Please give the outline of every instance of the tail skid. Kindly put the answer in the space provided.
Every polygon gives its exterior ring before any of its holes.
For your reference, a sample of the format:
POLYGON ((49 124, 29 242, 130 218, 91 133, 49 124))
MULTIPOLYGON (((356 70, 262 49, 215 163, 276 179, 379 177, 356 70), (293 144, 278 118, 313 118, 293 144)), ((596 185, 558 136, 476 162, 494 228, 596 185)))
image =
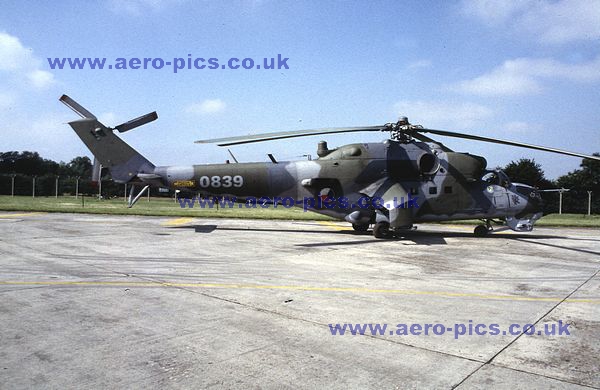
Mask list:
MULTIPOLYGON (((125 183, 135 180, 141 180, 141 176, 153 176, 155 167, 151 162, 114 134, 114 130, 104 125, 90 112, 65 94, 59 100, 83 118, 69 123, 69 124, 103 167, 108 168, 112 177, 115 182, 125 183)), ((116 127, 120 131, 126 131, 146 123, 157 118, 156 113, 152 113, 116 127), (128 128, 122 130, 119 126, 128 128)))

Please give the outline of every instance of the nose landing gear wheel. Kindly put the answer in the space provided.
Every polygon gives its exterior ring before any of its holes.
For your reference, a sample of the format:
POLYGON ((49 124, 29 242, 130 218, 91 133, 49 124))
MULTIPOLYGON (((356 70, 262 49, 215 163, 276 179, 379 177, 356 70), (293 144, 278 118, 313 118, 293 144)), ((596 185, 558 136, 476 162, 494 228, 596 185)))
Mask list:
POLYGON ((377 223, 376 223, 373 229, 373 234, 375 238, 385 239, 393 237, 390 231, 390 226, 388 222, 379 222, 377 223))
POLYGON ((489 231, 489 229, 487 226, 483 225, 479 225, 475 227, 474 231, 474 235, 477 237, 483 237, 487 235, 489 231))

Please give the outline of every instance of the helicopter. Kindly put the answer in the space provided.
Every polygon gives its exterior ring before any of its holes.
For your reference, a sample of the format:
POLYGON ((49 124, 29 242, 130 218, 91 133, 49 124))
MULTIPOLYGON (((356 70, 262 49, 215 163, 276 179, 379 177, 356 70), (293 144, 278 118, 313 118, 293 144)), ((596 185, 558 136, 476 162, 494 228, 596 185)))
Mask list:
POLYGON ((374 126, 332 128, 288 131, 203 140, 195 143, 214 143, 221 147, 301 137, 358 132, 389 132, 389 138, 380 143, 354 143, 330 149, 326 141, 317 142, 317 159, 294 161, 278 161, 269 153, 270 162, 210 164, 175 166, 156 166, 117 136, 115 132, 123 133, 155 120, 159 117, 153 112, 111 128, 104 125, 90 112, 66 95, 58 99, 82 118, 68 123, 95 157, 95 163, 107 168, 115 182, 132 184, 127 206, 131 207, 150 186, 164 187, 198 193, 207 196, 228 196, 240 203, 259 196, 275 205, 289 199, 291 205, 351 223, 354 230, 366 233, 371 227, 375 238, 389 238, 419 223, 477 219, 483 223, 474 228, 474 236, 484 236, 494 230, 492 223, 502 224, 504 229, 528 233, 543 214, 542 191, 526 184, 515 183, 500 169, 488 169, 485 157, 463 152, 456 152, 424 134, 431 134, 532 149, 596 160, 600 157, 547 147, 450 131, 430 129, 410 123, 406 117, 400 117, 397 122, 374 126), (135 185, 143 185, 142 190, 135 196, 135 185))

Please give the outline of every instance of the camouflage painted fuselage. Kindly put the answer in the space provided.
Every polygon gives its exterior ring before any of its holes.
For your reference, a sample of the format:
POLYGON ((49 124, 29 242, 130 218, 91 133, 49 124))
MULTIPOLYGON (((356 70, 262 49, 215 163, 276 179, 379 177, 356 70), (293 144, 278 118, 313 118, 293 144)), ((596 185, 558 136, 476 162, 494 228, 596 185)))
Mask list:
POLYGON ((188 190, 204 196, 211 195, 245 197, 293 198, 299 206, 303 199, 321 197, 325 194, 331 198, 346 197, 351 204, 355 204, 361 197, 380 198, 387 202, 395 199, 397 205, 402 200, 407 201, 409 197, 416 198, 418 206, 399 209, 400 216, 395 217, 391 206, 379 210, 335 207, 310 208, 313 211, 358 224, 363 224, 388 219, 393 227, 407 226, 415 222, 456 220, 461 219, 486 219, 522 215, 536 211, 526 187, 509 183, 507 178, 503 180, 497 172, 497 180, 484 181, 480 178, 485 172, 486 161, 482 157, 449 151, 439 144, 431 142, 401 142, 388 140, 382 143, 351 144, 329 151, 317 160, 271 163, 246 163, 156 167, 153 173, 161 178, 161 184, 172 188, 188 190))

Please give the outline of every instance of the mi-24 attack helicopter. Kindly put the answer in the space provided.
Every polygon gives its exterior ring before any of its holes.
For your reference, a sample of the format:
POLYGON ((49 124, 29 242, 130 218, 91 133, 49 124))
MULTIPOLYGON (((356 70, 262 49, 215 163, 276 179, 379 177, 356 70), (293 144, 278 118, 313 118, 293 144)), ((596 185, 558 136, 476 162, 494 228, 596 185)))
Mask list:
POLYGON ((114 131, 125 132, 157 119, 156 111, 112 128, 102 125, 94 115, 64 94, 60 100, 83 118, 69 123, 102 166, 108 168, 115 182, 132 184, 129 202, 130 208, 150 185, 190 191, 212 196, 230 196, 242 201, 250 197, 267 197, 274 200, 291 199, 296 206, 350 222, 356 231, 367 231, 373 224, 373 235, 378 238, 388 238, 398 231, 412 227, 415 223, 478 219, 484 223, 475 228, 474 235, 483 236, 492 230, 491 221, 504 224, 510 229, 521 232, 531 231, 535 222, 542 216, 543 202, 539 190, 526 184, 514 183, 502 170, 489 170, 484 157, 453 151, 439 142, 427 137, 426 133, 520 147, 598 160, 600 157, 540 146, 448 131, 430 129, 410 124, 404 116, 396 122, 377 126, 333 128, 280 132, 197 141, 225 146, 309 136, 357 132, 390 132, 390 138, 380 143, 356 143, 329 149, 325 140, 318 143, 317 160, 280 162, 270 155, 271 162, 235 163, 175 166, 155 166, 116 135, 114 131), (136 184, 145 186, 134 198, 136 184), (326 202, 344 198, 345 202, 326 202), (307 203, 307 199, 324 201, 307 203))

